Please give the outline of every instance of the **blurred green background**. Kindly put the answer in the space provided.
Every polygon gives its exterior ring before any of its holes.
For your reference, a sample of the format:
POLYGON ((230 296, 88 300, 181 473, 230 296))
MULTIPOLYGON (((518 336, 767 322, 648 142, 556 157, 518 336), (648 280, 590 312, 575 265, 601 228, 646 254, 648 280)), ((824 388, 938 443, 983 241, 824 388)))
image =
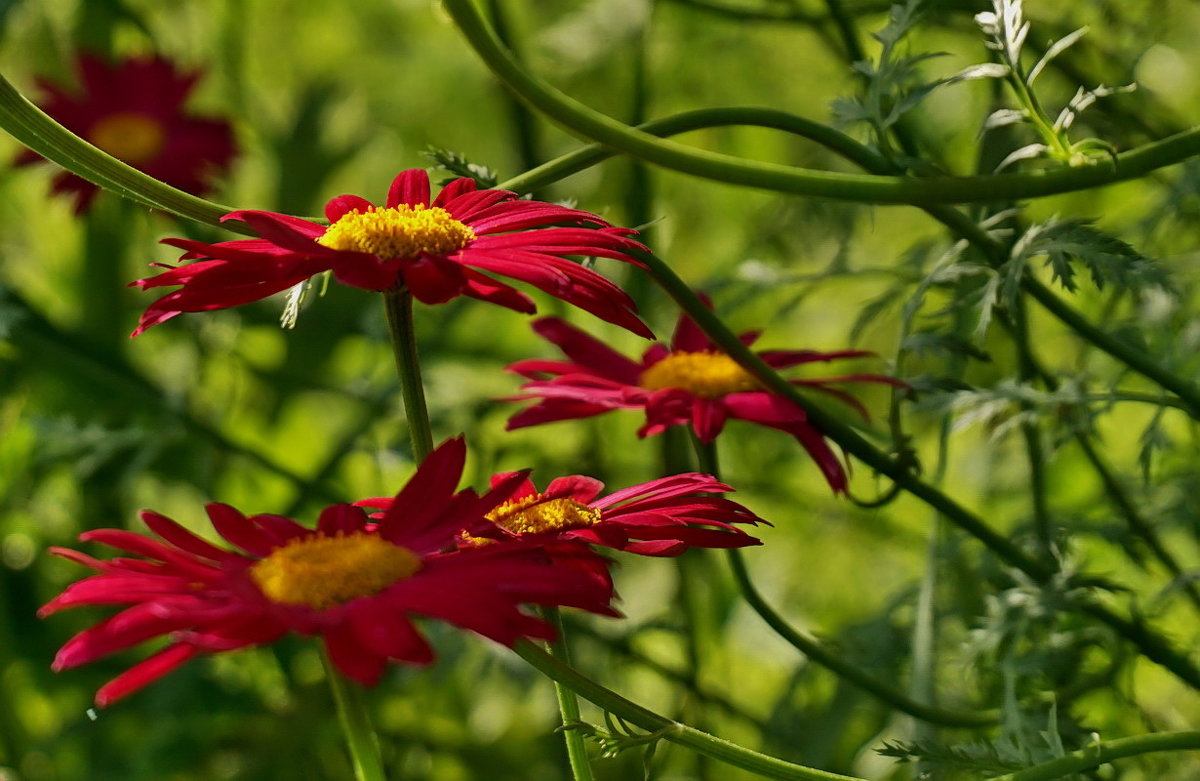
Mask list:
MULTIPOLYGON (((200 530, 206 500, 311 520, 325 503, 395 492, 412 470, 380 303, 363 291, 333 285, 303 311, 294 331, 279 328, 280 300, 174 320, 131 342, 125 337, 152 296, 123 286, 177 255, 154 242, 163 236, 230 237, 101 195, 85 219, 47 192, 53 166, 0 170, 0 780, 348 779, 350 773, 314 643, 302 640, 194 663, 92 719, 87 713, 94 690, 145 652, 130 653, 59 675, 48 670, 56 648, 104 612, 82 608, 39 622, 34 611, 83 571, 45 552, 91 527, 141 528, 135 512, 151 507, 200 530)), ((398 170, 427 166, 430 144, 512 176, 579 143, 514 106, 431 0, 361 0, 352 4, 270 0, 10 0, 0 3, 0 71, 36 100, 35 75, 69 84, 79 48, 129 55, 157 52, 205 73, 188 107, 233 122, 241 152, 214 201, 309 215, 343 191, 379 200, 398 170)), ((1011 734, 1029 737, 1034 723, 1076 748, 1092 730, 1107 738, 1195 726, 1200 715, 1196 694, 1077 616, 1048 612, 973 542, 947 529, 929 558, 933 511, 907 496, 874 511, 832 497, 816 469, 787 436, 733 422, 721 439, 722 462, 739 498, 775 524, 746 555, 758 584, 783 612, 883 679, 907 687, 918 589, 926 569, 935 574, 937 693, 945 705, 1000 707, 1007 683, 1022 693, 1060 689, 1057 708, 1030 696, 1011 734)), ((876 350, 858 370, 888 371, 899 351, 901 306, 953 241, 919 210, 806 200, 722 185, 613 160, 537 193, 541 199, 568 199, 621 225, 648 225, 647 240, 739 330, 766 326, 763 347, 876 350)), ((972 731, 925 729, 800 657, 735 597, 722 558, 688 553, 702 577, 699 688, 689 694, 675 562, 621 557, 617 580, 625 621, 572 617, 577 666, 607 685, 664 714, 686 712, 720 735, 805 764, 878 778, 911 778, 917 770, 874 753, 884 740, 972 741, 972 731)), ((832 101, 859 89, 822 2, 615 0, 510 0, 500 2, 516 46, 534 69, 586 103, 629 122, 710 105, 768 105, 827 122, 832 101), (737 8, 798 17, 788 22, 738 18, 737 8)), ((430 625, 441 658, 427 670, 395 666, 371 697, 394 779, 561 779, 567 774, 551 686, 504 649, 430 625)), ((660 474, 661 443, 636 440, 636 413, 504 433, 517 380, 502 365, 550 352, 521 315, 461 299, 416 313, 436 439, 466 432, 475 486, 493 471, 533 466, 539 483, 561 474, 589 473, 618 488, 660 474)), ((1042 78, 1045 102, 1059 106, 1081 85, 1139 83, 1141 88, 1093 110, 1082 130, 1126 149, 1183 128, 1200 113, 1200 6, 1193 2, 1030 2, 1031 40, 1042 46, 1086 23, 1092 33, 1042 78)), ((1093 218, 1175 274, 1175 295, 1136 296, 1083 283, 1072 302, 1108 328, 1128 333, 1184 377, 1195 377, 1200 327, 1193 298, 1200 169, 1190 163, 1128 184, 1032 202, 1025 218, 1093 218)), ((942 486, 1020 540, 1029 536, 1028 467, 1010 420, 1021 410, 1003 391, 1016 372, 1011 346, 993 331, 976 344, 989 360, 907 350, 900 373, 959 385, 905 406, 906 426, 932 475, 942 424, 955 420, 942 486)), ((1134 588, 1113 603, 1137 606, 1186 649, 1196 646, 1196 614, 1102 498, 1103 485, 1065 436, 1059 409, 1047 404, 1037 419, 1048 450, 1049 499, 1072 559, 1134 588)), ((1196 433, 1182 413, 1146 405, 1092 405, 1099 446, 1177 557, 1194 570, 1197 558, 1196 433)), ((1030 139, 978 131, 1000 94, 990 82, 935 91, 912 119, 925 160, 963 174, 1030 139)), ((932 2, 910 48, 948 53, 922 66, 933 79, 989 57, 971 17, 984 3, 932 2)), ((1111 386, 1155 390, 1033 309, 1035 343, 1045 364, 1101 393, 1111 386)), ((814 145, 768 130, 727 128, 684 135, 687 143, 753 158, 834 170, 853 170, 814 145)), ((1180 780, 1200 777, 1200 761, 1175 753, 1124 763, 1097 778, 1180 780)), ((631 290, 656 333, 668 335, 678 313, 668 299, 618 263, 598 267, 631 290)), ((749 777, 663 745, 650 767, 656 779, 749 777)), ((641 340, 535 294, 541 313, 559 313, 633 355, 641 340)), ((844 3, 861 36, 886 24, 886 3, 844 3)), ((601 779, 641 778, 638 750, 595 764, 601 779)), ((873 437, 886 448, 887 390, 858 392, 873 414, 873 437)), ((934 329, 957 288, 938 285, 923 311, 934 329)), ((888 488, 860 466, 853 474, 854 493, 867 499, 888 488)), ((0 160, 19 151, 5 136, 0 160)))

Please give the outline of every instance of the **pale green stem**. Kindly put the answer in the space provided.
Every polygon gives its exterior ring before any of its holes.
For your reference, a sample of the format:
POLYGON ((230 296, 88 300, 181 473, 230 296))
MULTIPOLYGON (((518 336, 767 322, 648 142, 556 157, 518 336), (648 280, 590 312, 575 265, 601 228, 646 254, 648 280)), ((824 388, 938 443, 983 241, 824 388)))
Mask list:
MULTIPOLYGON (((737 549, 728 549, 727 556, 734 578, 744 600, 776 633, 808 658, 873 696, 907 714, 923 721, 958 727, 987 726, 997 723, 998 715, 993 711, 980 712, 943 709, 920 702, 870 675, 847 661, 844 655, 829 650, 815 638, 795 628, 770 605, 758 590, 751 579, 741 551, 737 549)), ((720 479, 719 463, 715 443, 705 444, 693 437, 700 470, 720 479)))
MULTIPOLYGON (((766 387, 805 410, 808 422, 838 444, 848 453, 900 485, 905 490, 940 512, 945 518, 976 538, 1002 559, 1041 583, 1054 575, 1054 569, 1044 562, 1029 555, 1005 536, 992 529, 984 520, 914 473, 901 461, 878 449, 853 429, 811 402, 748 347, 709 309, 668 265, 652 253, 635 251, 634 255, 645 264, 647 271, 712 341, 766 387)), ((1200 671, 1183 651, 1177 649, 1139 620, 1126 619, 1101 603, 1083 602, 1079 608, 1111 627, 1138 647, 1147 658, 1163 666, 1194 688, 1200 689, 1200 671)))
POLYGON ((232 211, 232 207, 215 204, 165 184, 116 159, 64 128, 21 95, 4 77, 0 75, 0 126, 23 144, 44 157, 83 178, 138 203, 206 223, 217 224, 221 216, 232 211))
POLYGON ((354 768, 356 781, 386 781, 378 740, 372 726, 361 690, 357 684, 344 678, 331 659, 324 646, 321 653, 326 675, 333 693, 340 721, 354 768))
POLYGON ((1161 167, 1172 165, 1200 153, 1200 129, 1192 129, 1120 155, 1110 162, 1041 172, 984 176, 915 178, 902 176, 859 175, 835 173, 742 159, 734 156, 697 149, 652 136, 594 110, 559 91, 525 69, 498 40, 470 0, 443 0, 443 6, 475 50, 497 77, 525 101, 567 129, 629 155, 663 167, 712 180, 795 194, 877 203, 908 203, 918 205, 1024 199, 1089 188, 1137 177, 1161 167))
POLYGON ((399 376, 406 418, 409 424, 410 440, 415 461, 420 464, 433 451, 433 440, 423 387, 413 321, 413 300, 411 294, 404 289, 384 292, 385 310, 397 371, 399 376))
POLYGON ((766 777, 794 781, 866 781, 859 778, 802 766, 757 752, 668 719, 621 696, 597 683, 528 642, 523 641, 515 647, 515 651, 532 666, 553 680, 564 683, 581 696, 608 712, 651 733, 659 733, 662 739, 684 746, 726 763, 766 777))
MULTIPOLYGON (((562 720, 564 737, 572 776, 575 781, 592 781, 593 777, 589 760, 584 736, 575 727, 582 722, 578 700, 574 691, 567 685, 555 680, 554 686, 562 720)), ((555 628, 557 635, 557 641, 547 644, 552 657, 566 666, 571 666, 569 649, 567 644, 565 627, 558 607, 547 607, 543 611, 555 628)))
POLYGON ((1200 750, 1200 731, 1179 731, 1144 735, 1097 743, 1061 757, 1018 772, 992 777, 988 781, 1049 781, 1090 769, 1115 760, 1154 752, 1188 750, 1200 750))

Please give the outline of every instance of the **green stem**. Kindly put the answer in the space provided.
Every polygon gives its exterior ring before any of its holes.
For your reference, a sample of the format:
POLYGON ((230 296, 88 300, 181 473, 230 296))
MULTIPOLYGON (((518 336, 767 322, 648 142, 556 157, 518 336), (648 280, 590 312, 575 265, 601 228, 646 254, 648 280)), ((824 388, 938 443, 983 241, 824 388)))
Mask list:
POLYGON ((844 655, 827 649, 815 638, 793 627, 766 602, 751 580, 741 552, 731 548, 727 553, 729 563, 739 588, 748 605, 781 637, 811 660, 830 670, 840 677, 898 710, 923 721, 954 727, 981 727, 998 723, 998 714, 993 711, 958 711, 925 704, 888 685, 849 663, 844 655))
POLYGON ((42 156, 83 178, 138 203, 206 223, 217 224, 223 215, 235 209, 231 207, 215 204, 165 184, 125 164, 67 130, 22 96, 4 77, 0 75, 0 126, 20 142, 42 156))
POLYGON ((322 647, 322 657, 327 677, 334 696, 339 718, 350 754, 357 781, 386 781, 379 745, 367 711, 361 689, 355 683, 344 678, 330 658, 327 650, 322 647))
POLYGON ((918 178, 895 176, 841 174, 749 160, 693 148, 657 138, 596 111, 561 92, 522 67, 491 31, 471 0, 444 0, 443 6, 480 57, 496 76, 520 97, 569 130, 621 152, 670 169, 713 180, 796 194, 873 203, 905 203, 925 205, 1031 198, 1094 187, 1135 178, 1155 169, 1180 162, 1200 152, 1200 127, 1119 155, 1110 163, 1026 173, 983 176, 918 178))
POLYGON ((794 781, 865 781, 863 779, 802 766, 762 754, 666 718, 623 697, 597 683, 528 642, 521 642, 514 648, 517 654, 535 668, 551 679, 565 684, 581 696, 617 717, 652 733, 661 733, 662 738, 732 765, 766 777, 794 781))
POLYGON ((1161 751, 1200 750, 1200 731, 1178 731, 1143 735, 1094 744, 1066 755, 1024 770, 990 778, 989 781, 1049 781, 1074 773, 1081 772, 1118 759, 1161 751))
MULTIPOLYGON (((1048 501, 1045 473, 1045 460, 1039 427, 1035 418, 1031 420, 1027 415, 1020 426, 1026 451, 1034 526, 1043 558, 1052 566, 1054 561, 1054 536, 1048 501)), ((1032 382, 1037 374, 1037 367, 1031 351, 1027 313, 1024 298, 1018 298, 1010 315, 1011 334, 1016 346, 1019 368, 1019 378, 1024 382, 1032 382)), ((1031 413, 1034 406, 1028 402, 1022 402, 1021 407, 1024 412, 1031 413)))
POLYGON ((1200 418, 1200 391, 1195 384, 1174 374, 1158 364, 1149 353, 1123 341, 1092 325, 1079 313, 1064 302, 1059 296, 1032 277, 1025 275, 1022 280, 1022 288, 1049 312, 1103 351, 1114 357, 1176 395, 1189 405, 1187 411, 1193 418, 1200 418))
MULTIPOLYGON (((564 738, 573 779, 577 781, 592 781, 593 777, 589 761, 584 735, 575 727, 582 722, 578 701, 575 692, 568 686, 556 680, 554 686, 562 720, 564 738)), ((543 611, 557 631, 557 641, 547 644, 551 657, 569 667, 571 663, 565 628, 560 611, 557 607, 547 607, 543 611)))
MULTIPOLYGON (((731 548, 727 552, 728 561, 741 594, 751 608, 781 637, 811 660, 830 670, 861 689, 901 711, 921 720, 956 727, 987 726, 997 723, 999 715, 994 712, 955 711, 927 705, 908 696, 847 662, 843 655, 827 649, 815 638, 794 628, 765 600, 752 581, 740 550, 731 548)), ((701 443, 697 438, 693 438, 700 470, 719 478, 720 474, 716 445, 701 443)))
MULTIPOLYGON (((786 398, 804 410, 810 423, 847 452, 878 472, 890 478, 908 492, 940 512, 946 519, 976 538, 1003 560, 1027 574, 1037 582, 1044 582, 1055 574, 1055 569, 1041 560, 1030 556, 1005 536, 995 531, 983 520, 934 486, 924 481, 903 463, 877 448, 850 427, 815 405, 746 346, 692 291, 665 262, 653 254, 639 251, 634 253, 658 283, 715 344, 770 390, 786 398)), ((1142 623, 1124 618, 1100 603, 1086 603, 1082 608, 1137 645, 1146 657, 1158 663, 1195 688, 1200 689, 1200 671, 1185 654, 1172 646, 1142 623)))
POLYGON ((406 290, 384 291, 385 310, 397 370, 400 380, 405 413, 409 425, 410 439, 414 457, 417 463, 423 462, 433 449, 433 440, 422 381, 414 328, 412 295, 406 290))

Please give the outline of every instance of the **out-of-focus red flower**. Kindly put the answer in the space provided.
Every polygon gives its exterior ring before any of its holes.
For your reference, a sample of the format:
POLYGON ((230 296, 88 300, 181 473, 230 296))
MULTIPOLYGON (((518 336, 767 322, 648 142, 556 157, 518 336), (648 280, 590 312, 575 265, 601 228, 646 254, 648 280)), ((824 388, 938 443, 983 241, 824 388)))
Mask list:
MULTIPOLYGON (((509 418, 509 430, 549 422, 593 416, 617 409, 643 409, 646 421, 638 436, 654 435, 673 425, 690 424, 701 442, 712 443, 731 417, 784 431, 794 436, 812 457, 835 492, 845 492, 847 481, 844 467, 819 430, 810 423, 804 410, 785 398, 770 391, 716 345, 685 315, 679 320, 671 345, 653 344, 636 362, 556 317, 534 321, 534 330, 565 353, 566 361, 533 359, 513 363, 507 369, 529 379, 513 401, 537 399, 537 403, 509 418)), ((830 384, 862 381, 904 386, 903 382, 885 375, 856 373, 829 377, 796 379, 790 382, 829 394, 866 416, 866 410, 854 397, 830 384)), ((872 355, 864 351, 768 350, 758 354, 771 367, 781 369, 809 363, 872 355)), ((743 343, 752 344, 760 334, 752 332, 741 335, 743 343)))
MULTIPOLYGON (((199 71, 183 72, 163 57, 126 59, 111 64, 91 55, 80 55, 77 62, 80 83, 78 91, 70 91, 42 78, 37 82, 45 95, 39 106, 60 124, 109 154, 167 184, 195 194, 207 193, 211 180, 226 171, 236 151, 230 124, 222 119, 198 117, 185 112, 183 106, 200 75, 199 71)), ((77 213, 85 210, 99 189, 93 184, 67 171, 54 177, 53 191, 73 196, 77 213)), ((28 149, 17 157, 17 164, 27 164, 43 159, 28 149)))
POLYGON ((432 660, 433 652, 411 621, 412 614, 439 619, 511 646, 522 638, 554 639, 551 625, 519 609, 522 604, 569 606, 613 616, 611 584, 584 566, 563 566, 568 555, 585 562, 598 558, 580 544, 552 559, 537 545, 514 540, 478 548, 457 549, 461 533, 478 534, 493 527, 486 515, 502 504, 524 480, 523 472, 501 481, 482 497, 470 490, 455 492, 466 459, 462 438, 449 440, 427 458, 377 522, 370 522, 362 509, 344 503, 324 509, 314 530, 279 515, 246 516, 228 505, 210 504, 206 509, 216 531, 240 551, 209 544, 164 516, 147 511, 142 517, 156 537, 112 528, 85 532, 80 539, 108 545, 135 556, 102 561, 69 548, 53 551, 100 573, 72 584, 40 611, 43 616, 77 605, 127 605, 126 609, 73 637, 59 651, 53 665, 56 670, 72 668, 153 638, 169 638, 167 646, 99 689, 95 702, 102 707, 148 684, 197 655, 271 643, 290 631, 321 637, 335 665, 347 675, 368 685, 376 683, 390 660, 422 664, 432 660))
POLYGON ((328 270, 342 284, 379 292, 407 288, 418 301, 433 305, 464 295, 526 313, 537 311, 533 302, 522 293, 488 275, 493 274, 526 282, 598 317, 649 338, 653 335, 636 316, 636 306, 622 290, 604 277, 565 256, 602 256, 638 264, 627 252, 643 247, 631 238, 635 231, 612 226, 590 212, 520 198, 505 190, 477 190, 474 181, 464 177, 447 184, 432 202, 428 174, 416 168, 397 175, 381 208, 356 195, 337 196, 324 207, 329 226, 282 214, 245 210, 232 212, 222 219, 244 221, 262 238, 209 244, 183 239, 167 239, 163 242, 185 250, 182 260, 197 260, 132 284, 144 288, 182 285, 148 306, 134 335, 179 314, 232 307, 260 300, 328 270))
MULTIPOLYGON (((690 547, 733 548, 762 544, 732 524, 741 523, 755 524, 763 521, 742 505, 717 495, 734 490, 708 474, 685 473, 641 483, 601 497, 605 484, 593 478, 577 475, 553 479, 544 492, 538 492, 532 481, 525 477, 508 500, 487 514, 495 528, 463 538, 467 546, 485 545, 495 541, 528 540, 550 545, 565 542, 581 542, 649 556, 678 556, 690 547)), ((394 500, 387 498, 361 500, 355 504, 390 511, 394 500)), ((492 476, 493 487, 504 486, 523 475, 509 471, 492 476)))

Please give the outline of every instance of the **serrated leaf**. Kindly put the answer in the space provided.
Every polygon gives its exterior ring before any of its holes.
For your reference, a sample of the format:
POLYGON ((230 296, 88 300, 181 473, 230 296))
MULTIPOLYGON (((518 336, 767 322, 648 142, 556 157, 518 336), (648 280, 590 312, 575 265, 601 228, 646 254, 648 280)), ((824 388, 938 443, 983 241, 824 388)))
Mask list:
POLYGON ((938 353, 950 355, 965 355, 981 361, 990 362, 990 355, 956 334, 931 331, 919 331, 908 335, 901 344, 901 349, 920 355, 928 353, 938 353))
POLYGON ((1045 255, 1055 281, 1059 282, 1069 293, 1077 289, 1073 260, 1083 263, 1088 269, 1095 286, 1100 289, 1110 283, 1126 289, 1137 290, 1149 287, 1168 288, 1168 278, 1158 264, 1144 256, 1127 243, 1096 228, 1087 220, 1070 220, 1060 221, 1052 219, 1046 223, 1031 226, 1013 246, 1013 260, 1023 263, 1026 259, 1045 255))

